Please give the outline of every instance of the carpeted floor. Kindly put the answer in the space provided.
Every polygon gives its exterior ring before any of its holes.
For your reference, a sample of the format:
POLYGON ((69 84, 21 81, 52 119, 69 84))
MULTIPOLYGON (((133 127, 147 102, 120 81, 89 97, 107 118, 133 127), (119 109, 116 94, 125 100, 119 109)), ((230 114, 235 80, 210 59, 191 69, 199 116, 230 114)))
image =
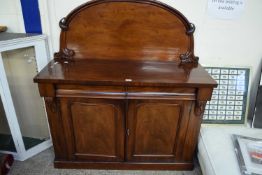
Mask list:
POLYGON ((15 161, 13 165, 9 174, 7 175, 202 175, 201 171, 198 164, 196 163, 195 169, 192 171, 139 171, 117 170, 83 170, 61 169, 55 169, 52 162, 54 158, 54 156, 53 149, 49 149, 27 160, 22 162, 18 161, 15 161))

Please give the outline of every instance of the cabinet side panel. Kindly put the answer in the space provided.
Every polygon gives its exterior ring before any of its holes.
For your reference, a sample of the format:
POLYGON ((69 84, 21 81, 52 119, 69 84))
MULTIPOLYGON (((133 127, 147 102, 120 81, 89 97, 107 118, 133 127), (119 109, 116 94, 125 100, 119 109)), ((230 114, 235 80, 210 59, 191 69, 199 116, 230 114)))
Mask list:
MULTIPOLYGON (((193 109, 195 110, 191 110, 190 114, 190 118, 189 120, 187 133, 185 138, 184 149, 182 159, 186 161, 192 161, 195 151, 197 142, 200 129, 202 121, 202 115, 204 114, 197 114, 195 111, 197 107, 195 102, 195 104, 193 104, 193 109)), ((205 101, 204 103, 206 103, 205 101)))
POLYGON ((55 98, 49 97, 45 97, 46 110, 47 112, 50 130, 51 132, 52 139, 55 155, 55 160, 62 160, 67 159, 67 150, 65 146, 65 140, 63 136, 64 134, 63 130, 64 131, 62 123, 61 115, 59 105, 60 107, 60 105, 59 101, 55 100, 55 98))
POLYGON ((184 161, 182 157, 183 155, 183 151, 185 151, 184 146, 184 145, 186 138, 188 126, 189 124, 190 116, 192 109, 194 101, 183 101, 184 106, 182 115, 182 119, 179 126, 179 132, 177 138, 177 145, 175 150, 176 160, 178 162, 182 162, 184 161))

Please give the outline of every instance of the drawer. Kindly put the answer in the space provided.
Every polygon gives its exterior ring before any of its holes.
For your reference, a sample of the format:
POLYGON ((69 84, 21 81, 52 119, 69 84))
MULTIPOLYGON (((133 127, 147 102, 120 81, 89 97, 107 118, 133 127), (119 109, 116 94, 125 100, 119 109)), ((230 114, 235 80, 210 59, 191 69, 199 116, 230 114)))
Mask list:
POLYGON ((196 98, 196 89, 194 88, 179 88, 159 87, 128 87, 127 90, 127 98, 130 99, 160 99, 187 100, 195 100, 196 98))
POLYGON ((72 97, 95 98, 99 98, 122 99, 126 99, 124 98, 131 99, 163 99, 184 100, 195 100, 196 98, 196 89, 194 88, 180 88, 158 87, 135 87, 113 86, 92 86, 72 85, 57 85, 56 88, 56 96, 59 97, 72 97))
POLYGON ((124 99, 126 96, 126 92, 124 87, 122 86, 91 86, 73 85, 57 85, 56 88, 56 96, 59 97, 72 97, 91 98, 101 98, 120 99, 124 99))

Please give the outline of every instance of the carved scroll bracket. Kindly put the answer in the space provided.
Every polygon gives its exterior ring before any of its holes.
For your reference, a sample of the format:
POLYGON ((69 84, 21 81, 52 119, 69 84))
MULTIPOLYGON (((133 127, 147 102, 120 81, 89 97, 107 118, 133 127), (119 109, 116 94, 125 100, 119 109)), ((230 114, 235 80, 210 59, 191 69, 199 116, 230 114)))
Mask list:
POLYGON ((192 35, 194 33, 195 29, 195 25, 192 23, 190 23, 190 26, 188 30, 187 28, 186 34, 188 35, 192 35))
POLYGON ((52 112, 54 113, 57 112, 57 106, 56 101, 54 97, 45 97, 45 100, 47 109, 48 109, 52 112))
POLYGON ((196 101, 195 110, 195 115, 198 116, 202 116, 204 112, 206 103, 206 101, 196 101))
POLYGON ((69 61, 73 59, 73 57, 75 54, 74 50, 68 49, 69 48, 65 48, 60 51, 54 54, 54 57, 56 60, 61 59, 61 58, 66 60, 69 61))
POLYGON ((190 51, 186 52, 185 54, 181 54, 180 56, 181 64, 194 63, 198 63, 199 58, 194 56, 192 52, 190 51))
MULTIPOLYGON (((190 49, 190 50, 185 53, 180 55, 181 64, 184 65, 182 64, 194 63, 192 64, 197 64, 199 60, 199 58, 195 56, 194 55, 193 50, 190 49)), ((189 23, 189 27, 187 28, 186 33, 188 35, 193 35, 193 34, 195 30, 195 25, 193 23, 189 23)))
POLYGON ((69 29, 68 28, 67 19, 65 17, 63 18, 59 21, 59 25, 61 29, 61 30, 65 31, 69 29))

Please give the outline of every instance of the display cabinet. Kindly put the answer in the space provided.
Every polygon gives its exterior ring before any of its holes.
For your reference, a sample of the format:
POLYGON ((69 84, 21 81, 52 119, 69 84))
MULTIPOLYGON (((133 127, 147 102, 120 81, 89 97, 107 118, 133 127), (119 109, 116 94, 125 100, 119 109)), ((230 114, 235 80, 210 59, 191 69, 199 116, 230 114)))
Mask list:
POLYGON ((46 41, 46 36, 42 35, 8 33, 0 33, 0 114, 0 152, 13 154, 16 160, 24 160, 38 153, 51 146, 49 131, 44 104, 44 103, 38 92, 37 85, 33 83, 32 79, 38 71, 44 67, 48 62, 49 57, 47 44, 46 41))

